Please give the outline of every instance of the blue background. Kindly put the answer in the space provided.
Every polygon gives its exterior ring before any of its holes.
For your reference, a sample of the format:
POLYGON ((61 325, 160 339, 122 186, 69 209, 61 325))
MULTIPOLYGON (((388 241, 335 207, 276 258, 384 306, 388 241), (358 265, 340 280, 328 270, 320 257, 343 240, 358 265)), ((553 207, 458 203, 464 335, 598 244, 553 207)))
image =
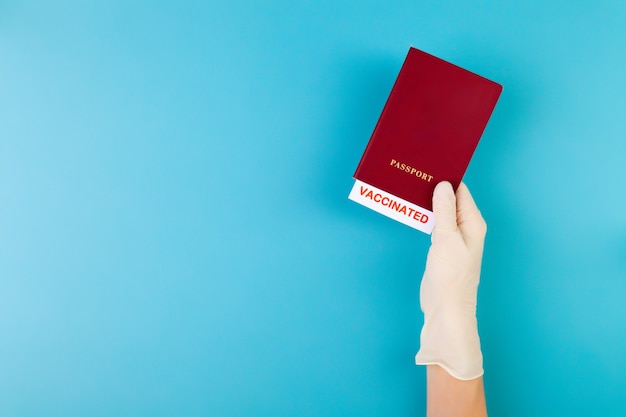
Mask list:
POLYGON ((0 1, 0 416, 420 416, 425 411, 425 371, 413 365, 422 322, 417 293, 430 238, 347 200, 353 173, 410 44, 504 84, 504 92, 465 177, 489 225, 479 303, 479 321, 485 359, 485 384, 491 416, 626 415, 626 194, 626 1, 443 1, 157 2, 9 1, 0 1))

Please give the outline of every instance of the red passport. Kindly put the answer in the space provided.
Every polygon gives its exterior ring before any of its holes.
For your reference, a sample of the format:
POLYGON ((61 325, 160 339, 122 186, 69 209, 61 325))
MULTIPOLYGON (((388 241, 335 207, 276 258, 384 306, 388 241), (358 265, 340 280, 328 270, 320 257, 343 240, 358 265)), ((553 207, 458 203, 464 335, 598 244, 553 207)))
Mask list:
POLYGON ((432 195, 436 184, 442 181, 449 181, 456 190, 460 183, 476 147, 502 91, 501 85, 415 48, 411 47, 409 51, 354 175, 355 182, 349 198, 378 212, 426 233, 431 233, 434 222, 432 210, 432 195))

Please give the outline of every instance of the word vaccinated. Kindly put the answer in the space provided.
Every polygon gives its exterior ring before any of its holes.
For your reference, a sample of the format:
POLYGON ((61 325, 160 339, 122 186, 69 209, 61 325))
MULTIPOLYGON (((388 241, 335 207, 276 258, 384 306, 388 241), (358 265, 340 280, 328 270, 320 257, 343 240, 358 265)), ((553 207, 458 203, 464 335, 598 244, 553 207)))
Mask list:
POLYGON ((384 206, 396 211, 422 223, 427 223, 429 218, 428 215, 422 213, 390 198, 361 185, 360 188, 360 195, 384 206))

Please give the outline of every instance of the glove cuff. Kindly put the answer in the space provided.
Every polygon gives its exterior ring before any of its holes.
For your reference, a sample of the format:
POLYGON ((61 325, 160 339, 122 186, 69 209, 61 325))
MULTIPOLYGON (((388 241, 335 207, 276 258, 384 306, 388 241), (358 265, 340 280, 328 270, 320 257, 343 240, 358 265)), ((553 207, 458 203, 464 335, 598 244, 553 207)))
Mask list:
POLYGON ((439 365, 455 378, 462 380, 471 380, 483 376, 483 360, 477 326, 476 316, 468 317, 459 316, 453 317, 446 317, 442 314, 427 314, 425 319, 420 338, 421 342, 420 349, 415 358, 416 365, 439 365))

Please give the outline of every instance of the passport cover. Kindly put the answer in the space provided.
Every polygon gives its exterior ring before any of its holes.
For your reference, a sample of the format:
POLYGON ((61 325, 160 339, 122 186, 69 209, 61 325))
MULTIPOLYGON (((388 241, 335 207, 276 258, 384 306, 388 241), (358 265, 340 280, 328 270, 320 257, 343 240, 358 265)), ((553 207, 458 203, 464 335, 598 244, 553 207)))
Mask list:
POLYGON ((432 210, 432 195, 436 184, 442 181, 449 181, 456 190, 460 183, 472 156, 502 91, 502 86, 490 80, 415 48, 411 47, 409 51, 354 175, 356 181, 348 198, 378 212, 426 233, 431 233, 434 222, 432 210))

